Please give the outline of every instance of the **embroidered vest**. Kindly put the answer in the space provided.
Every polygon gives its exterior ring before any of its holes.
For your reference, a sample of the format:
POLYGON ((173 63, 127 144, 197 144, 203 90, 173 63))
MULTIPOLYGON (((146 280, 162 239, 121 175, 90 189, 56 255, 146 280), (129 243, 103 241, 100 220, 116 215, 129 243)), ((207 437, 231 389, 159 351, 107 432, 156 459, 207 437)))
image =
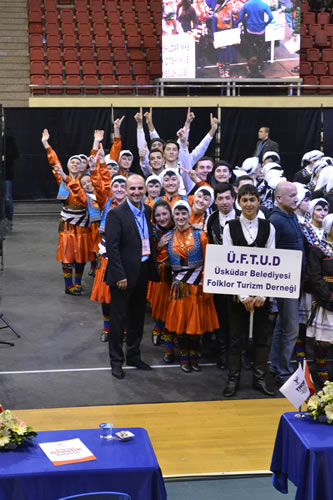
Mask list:
POLYGON ((57 200, 67 200, 70 193, 70 189, 69 189, 64 181, 63 180, 59 186, 57 197, 57 200))
POLYGON ((188 251, 187 256, 188 256, 186 261, 182 260, 179 254, 175 252, 173 248, 175 231, 174 230, 173 235, 168 244, 168 252, 173 272, 174 271, 179 271, 185 267, 189 269, 194 269, 203 266, 203 258, 201 244, 200 240, 201 230, 192 229, 192 232, 194 245, 192 249, 188 251))
POLYGON ((86 195, 87 201, 88 210, 90 221, 91 222, 95 222, 100 221, 101 217, 100 209, 99 209, 98 205, 94 199, 87 193, 86 195))
POLYGON ((264 248, 268 240, 270 233, 270 222, 264 219, 258 219, 258 231, 257 236, 254 242, 249 245, 243 233, 240 220, 238 219, 234 219, 227 222, 229 226, 231 238, 233 242, 233 245, 238 246, 259 247, 264 248))

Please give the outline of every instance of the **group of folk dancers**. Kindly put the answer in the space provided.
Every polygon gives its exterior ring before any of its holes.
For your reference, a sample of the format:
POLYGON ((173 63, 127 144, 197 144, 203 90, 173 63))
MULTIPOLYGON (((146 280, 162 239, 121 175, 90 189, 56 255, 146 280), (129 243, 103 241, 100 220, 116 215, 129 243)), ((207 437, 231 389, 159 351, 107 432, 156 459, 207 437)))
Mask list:
MULTIPOLYGON (((333 238, 330 191, 333 187, 333 160, 319 151, 310 151, 303 156, 301 169, 296 175, 296 182, 290 184, 284 176, 277 151, 268 151, 260 158, 256 156, 246 159, 240 168, 233 169, 227 161, 213 159, 204 155, 217 129, 217 119, 210 115, 210 130, 196 148, 189 153, 187 140, 194 114, 189 112, 184 127, 177 132, 177 139, 164 141, 154 129, 151 110, 143 115, 141 110, 134 117, 137 123, 137 141, 142 175, 145 179, 146 193, 145 201, 151 208, 160 281, 149 283, 147 298, 150 303, 155 324, 152 334, 153 344, 164 342, 164 363, 173 363, 179 353, 180 367, 186 373, 202 370, 199 363, 200 336, 213 331, 217 340, 217 367, 229 369, 228 383, 224 391, 226 397, 232 397, 239 389, 242 354, 247 346, 249 312, 254 312, 253 351, 253 386, 270 397, 276 391, 267 384, 267 364, 276 315, 272 301, 261 297, 213 295, 203 293, 202 276, 207 243, 275 248, 275 227, 267 220, 274 204, 284 211, 284 197, 290 196, 289 213, 296 217, 304 237, 307 265, 300 308, 299 333, 296 350, 299 361, 304 356, 305 334, 313 338, 319 383, 328 379, 327 362, 329 346, 333 339, 333 238), (142 120, 147 122, 150 138, 146 140, 142 120)), ((103 147, 104 131, 95 130, 90 155, 78 154, 70 157, 67 164, 68 174, 64 172, 56 153, 49 144, 50 135, 46 128, 42 134, 42 143, 59 187, 58 198, 63 201, 56 259, 62 263, 66 294, 78 296, 82 293, 81 280, 85 264, 90 262, 90 274, 95 275, 90 299, 101 304, 104 324, 100 340, 105 343, 110 337, 110 289, 103 280, 108 262, 105 239, 105 221, 110 210, 124 202, 127 196, 127 182, 132 173, 133 152, 122 149, 120 130, 123 117, 114 121, 114 139, 110 153, 106 156, 103 147)))

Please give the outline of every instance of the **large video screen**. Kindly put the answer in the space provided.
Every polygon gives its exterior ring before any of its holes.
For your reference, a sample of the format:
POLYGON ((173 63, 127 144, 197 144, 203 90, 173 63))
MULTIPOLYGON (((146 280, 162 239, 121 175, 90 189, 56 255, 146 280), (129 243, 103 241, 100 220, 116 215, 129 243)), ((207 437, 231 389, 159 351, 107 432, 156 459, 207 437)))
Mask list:
POLYGON ((301 22, 301 13, 300 0, 163 0, 162 17, 162 54, 164 79, 175 78, 181 79, 198 78, 209 79, 224 78, 265 78, 269 79, 299 77, 300 26, 301 22))

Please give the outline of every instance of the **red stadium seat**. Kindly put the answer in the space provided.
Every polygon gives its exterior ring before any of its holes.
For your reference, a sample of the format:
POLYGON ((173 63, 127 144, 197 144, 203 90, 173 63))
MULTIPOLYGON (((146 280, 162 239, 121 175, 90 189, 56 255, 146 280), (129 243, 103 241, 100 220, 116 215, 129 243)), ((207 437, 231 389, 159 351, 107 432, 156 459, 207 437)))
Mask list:
POLYGON ((109 35, 111 36, 114 35, 118 36, 122 35, 122 28, 121 24, 109 23, 108 26, 109 35))
POLYGON ((311 85, 311 87, 304 87, 303 89, 303 93, 306 94, 313 94, 317 93, 318 87, 318 79, 316 76, 312 75, 307 75, 309 76, 304 76, 303 81, 304 85, 311 85))
POLYGON ((312 64, 309 62, 304 61, 306 62, 300 62, 300 76, 302 77, 306 75, 311 75, 312 73, 312 64))
POLYGON ((76 12, 83 11, 87 11, 87 4, 86 0, 74 0, 74 4, 75 6, 76 12))
POLYGON ((324 29, 327 33, 329 37, 333 37, 333 24, 326 24, 325 26, 324 24, 324 29))
POLYGON ((103 10, 97 10, 99 11, 92 10, 94 11, 91 11, 92 22, 94 23, 101 24, 105 24, 105 14, 103 10))
POLYGON ((93 46, 93 42, 92 37, 91 35, 79 35, 79 44, 80 48, 83 47, 91 47, 93 46))
POLYGON ((120 19, 120 12, 118 11, 108 11, 107 13, 106 11, 107 21, 110 27, 110 24, 118 24, 121 22, 120 19))
POLYGON ((73 23, 74 21, 74 14, 72 9, 68 8, 63 8, 61 9, 60 10, 60 19, 62 23, 73 23))
POLYGON ((140 27, 141 35, 144 36, 149 36, 154 35, 154 29, 152 24, 141 24, 140 27))
POLYGON ((97 49, 97 60, 100 61, 111 61, 111 49, 108 47, 100 47, 98 48, 97 49))
POLYGON ((118 10, 118 5, 117 0, 104 0, 104 7, 106 12, 111 11, 115 12, 116 11, 118 10))
POLYGON ((58 23, 46 23, 45 26, 45 34, 48 35, 58 35, 59 33, 59 27, 58 23))
POLYGON ((316 32, 321 30, 321 25, 319 24, 310 24, 308 30, 309 34, 313 36, 316 32))
POLYGON ((122 86, 118 88, 118 93, 121 94, 133 94, 133 80, 131 76, 127 75, 120 75, 118 79, 118 84, 122 86), (128 87, 124 87, 124 85, 129 85, 128 87))
POLYGON ((117 61, 116 64, 115 69, 116 67, 116 75, 130 75, 130 66, 128 61, 117 61))
MULTIPOLYGON (((160 48, 148 48, 146 52, 146 55, 147 61, 161 61, 161 52, 160 48)), ((311 46, 312 48, 312 45, 311 46)))
POLYGON ((129 49, 134 48, 134 49, 141 48, 141 39, 140 35, 132 35, 127 37, 127 46, 129 49))
POLYGON ((61 51, 60 47, 51 47, 47 49, 47 60, 50 61, 61 61, 61 51))
POLYGON ((161 18, 162 16, 162 2, 159 1, 161 0, 151 0, 150 3, 150 9, 153 13, 156 12, 160 13, 161 18))
POLYGON ((127 48, 115 48, 113 51, 113 57, 114 61, 128 61, 128 53, 127 48))
POLYGON ((60 47, 60 36, 58 35, 47 35, 46 38, 46 43, 47 47, 60 47))
POLYGON ((42 23, 42 13, 41 8, 37 9, 38 8, 32 8, 34 9, 29 9, 28 15, 28 19, 29 23, 42 23))
POLYGON ((133 35, 138 35, 139 31, 138 30, 138 25, 135 23, 126 23, 124 26, 124 31, 126 36, 133 35))
POLYGON ((83 78, 83 84, 85 88, 85 94, 97 94, 98 92, 98 85, 99 83, 97 75, 84 75, 83 78))
POLYGON ((155 27, 155 31, 158 38, 159 36, 159 39, 162 35, 162 28, 161 24, 156 24, 155 27))
POLYGON ((162 19, 162 15, 160 11, 153 11, 152 16, 153 14, 153 21, 155 25, 160 25, 161 27, 162 19))
MULTIPOLYGON (((318 48, 308 48, 310 49, 306 49, 306 60, 310 62, 320 61, 320 52, 318 48)), ((325 50, 330 50, 328 49, 327 49, 325 50)))
POLYGON ((137 12, 138 22, 139 23, 147 23, 147 24, 151 22, 151 16, 149 11, 147 10, 142 12, 137 12))
POLYGON ((147 6, 146 2, 142 1, 136 1, 134 5, 135 9, 137 13, 143 12, 147 12, 148 9, 147 6))
POLYGON ((74 61, 78 60, 78 52, 76 47, 65 47, 63 53, 63 57, 65 62, 68 61, 74 61))
POLYGON ((301 37, 305 35, 307 35, 307 26, 303 23, 301 23, 300 28, 300 33, 301 37))
POLYGON ((333 75, 333 62, 329 62, 328 65, 329 70, 328 73, 329 71, 329 75, 333 75))
MULTIPOLYGON (((150 85, 150 80, 148 76, 146 75, 137 75, 135 79, 135 84, 140 86, 141 85, 150 85)), ((137 88, 137 93, 140 94, 149 94, 151 93, 151 89, 147 87, 148 88, 143 87, 143 88, 138 87, 140 88, 137 88)))
POLYGON ((148 36, 143 36, 143 44, 144 48, 156 48, 157 46, 157 37, 153 35, 146 35, 148 36))
POLYGON ((114 76, 112 75, 104 75, 102 76, 101 77, 101 93, 104 94, 115 94, 116 90, 116 88, 114 87, 108 87, 106 86, 111 86, 116 84, 116 81, 114 76))
POLYGON ((43 47, 31 47, 29 52, 30 54, 30 61, 44 61, 44 51, 43 47))
POLYGON ((78 75, 66 75, 66 94, 80 94, 81 92, 81 86, 80 88, 81 82, 81 77, 78 75))
POLYGON ((317 15, 317 23, 322 25, 329 24, 330 22, 330 14, 327 12, 319 12, 317 15))
POLYGON ((93 26, 93 33, 96 35, 100 35, 105 36, 107 35, 106 24, 104 23, 95 23, 94 21, 93 26))
POLYGON ((45 75, 45 65, 44 61, 31 61, 30 64, 30 75, 45 75))
POLYGON ((315 45, 319 47, 329 47, 330 45, 329 39, 326 31, 324 30, 320 30, 315 33, 314 38, 315 45))
POLYGON ((332 62, 333 60, 333 49, 331 48, 327 48, 322 50, 322 61, 327 62, 332 62))
POLYGON ((129 53, 129 57, 131 61, 141 61, 145 60, 145 55, 143 51, 139 49, 130 49, 129 53))
POLYGON ((61 26, 61 31, 63 36, 66 35, 75 35, 75 25, 72 23, 62 23, 61 26))
POLYGON ((122 12, 122 19, 123 25, 130 23, 132 23, 132 24, 136 22, 135 15, 134 11, 130 11, 132 12, 122 12))
POLYGON ((111 38, 111 47, 114 48, 121 48, 125 47, 125 39, 124 35, 116 36, 118 35, 113 35, 111 38))
POLYGON ((92 47, 84 47, 80 49, 80 60, 83 61, 94 61, 95 57, 94 50, 92 47))
POLYGON ((79 61, 75 60, 77 61, 66 61, 65 64, 65 74, 68 75, 80 75, 80 65, 79 61))
POLYGON ((113 65, 111 61, 100 61, 99 64, 99 72, 100 76, 105 75, 113 75, 113 65))
POLYGON ((29 26, 29 34, 42 34, 43 32, 43 25, 40 23, 30 23, 29 26))
POLYGON ((91 35, 91 27, 90 23, 78 23, 78 32, 79 36, 82 35, 91 35))
POLYGON ((58 21, 58 12, 55 8, 55 10, 46 10, 45 8, 45 15, 44 13, 45 23, 57 23, 58 21))
POLYGON ((153 78, 161 78, 162 74, 162 66, 161 62, 156 61, 152 61, 149 65, 149 73, 152 79, 153 78))
POLYGON ((129 0, 120 0, 119 3, 119 7, 121 12, 132 12, 133 10, 133 5, 131 1, 129 0))
POLYGON ((328 71, 328 68, 327 63, 326 63, 322 61, 318 61, 313 63, 313 74, 317 76, 320 76, 327 75, 328 71))
POLYGON ((32 90, 32 94, 35 95, 40 95, 45 94, 46 91, 45 86, 45 75, 32 75, 30 81, 31 85, 35 85, 39 86, 35 88, 33 86, 32 90))
POLYGON ((43 47, 43 36, 40 34, 30 34, 29 37, 29 46, 32 47, 43 47))
POLYGON ((109 39, 108 35, 95 35, 95 45, 97 48, 102 47, 109 47, 109 39))
POLYGON ((84 61, 82 64, 82 69, 83 75, 97 75, 97 66, 95 61, 84 61))
POLYGON ((64 90, 63 85, 63 77, 59 75, 49 75, 48 80, 48 93, 51 94, 63 94, 64 90), (57 86, 53 88, 52 87, 52 86, 57 86))
POLYGON ((63 66, 61 61, 49 61, 48 64, 48 74, 51 75, 62 75, 63 73, 63 66))
POLYGON ((71 47, 76 48, 77 46, 77 42, 76 35, 63 35, 62 39, 63 43, 63 47, 71 47))
POLYGON ((132 64, 132 70, 133 76, 142 75, 147 75, 147 65, 145 61, 134 61, 132 64))
POLYGON ((316 16, 314 12, 305 12, 303 15, 303 21, 304 23, 309 25, 310 24, 315 24, 316 22, 316 16))
POLYGON ((330 85, 330 87, 323 88, 319 88, 319 93, 322 94, 332 94, 333 92, 333 76, 321 76, 320 79, 319 84, 322 85, 330 85))
POLYGON ((88 10, 85 11, 84 10, 76 12, 76 19, 78 27, 79 27, 81 23, 87 24, 88 22, 89 24, 89 14, 88 10))
POLYGON ((96 11, 101 11, 103 8, 103 4, 102 0, 90 0, 89 3, 90 9, 96 11))
POLYGON ((312 48, 313 46, 313 37, 310 35, 303 35, 305 36, 301 36, 301 49, 305 49, 312 48))

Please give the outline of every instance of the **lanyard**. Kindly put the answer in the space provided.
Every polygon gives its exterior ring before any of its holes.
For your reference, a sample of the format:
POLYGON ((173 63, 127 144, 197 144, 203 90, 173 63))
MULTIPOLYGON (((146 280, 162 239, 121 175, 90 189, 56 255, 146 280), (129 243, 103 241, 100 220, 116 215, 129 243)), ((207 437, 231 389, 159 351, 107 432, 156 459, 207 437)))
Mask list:
POLYGON ((262 150, 264 146, 267 141, 268 140, 266 140, 262 142, 261 146, 262 147, 258 146, 257 151, 257 156, 259 157, 262 150))

